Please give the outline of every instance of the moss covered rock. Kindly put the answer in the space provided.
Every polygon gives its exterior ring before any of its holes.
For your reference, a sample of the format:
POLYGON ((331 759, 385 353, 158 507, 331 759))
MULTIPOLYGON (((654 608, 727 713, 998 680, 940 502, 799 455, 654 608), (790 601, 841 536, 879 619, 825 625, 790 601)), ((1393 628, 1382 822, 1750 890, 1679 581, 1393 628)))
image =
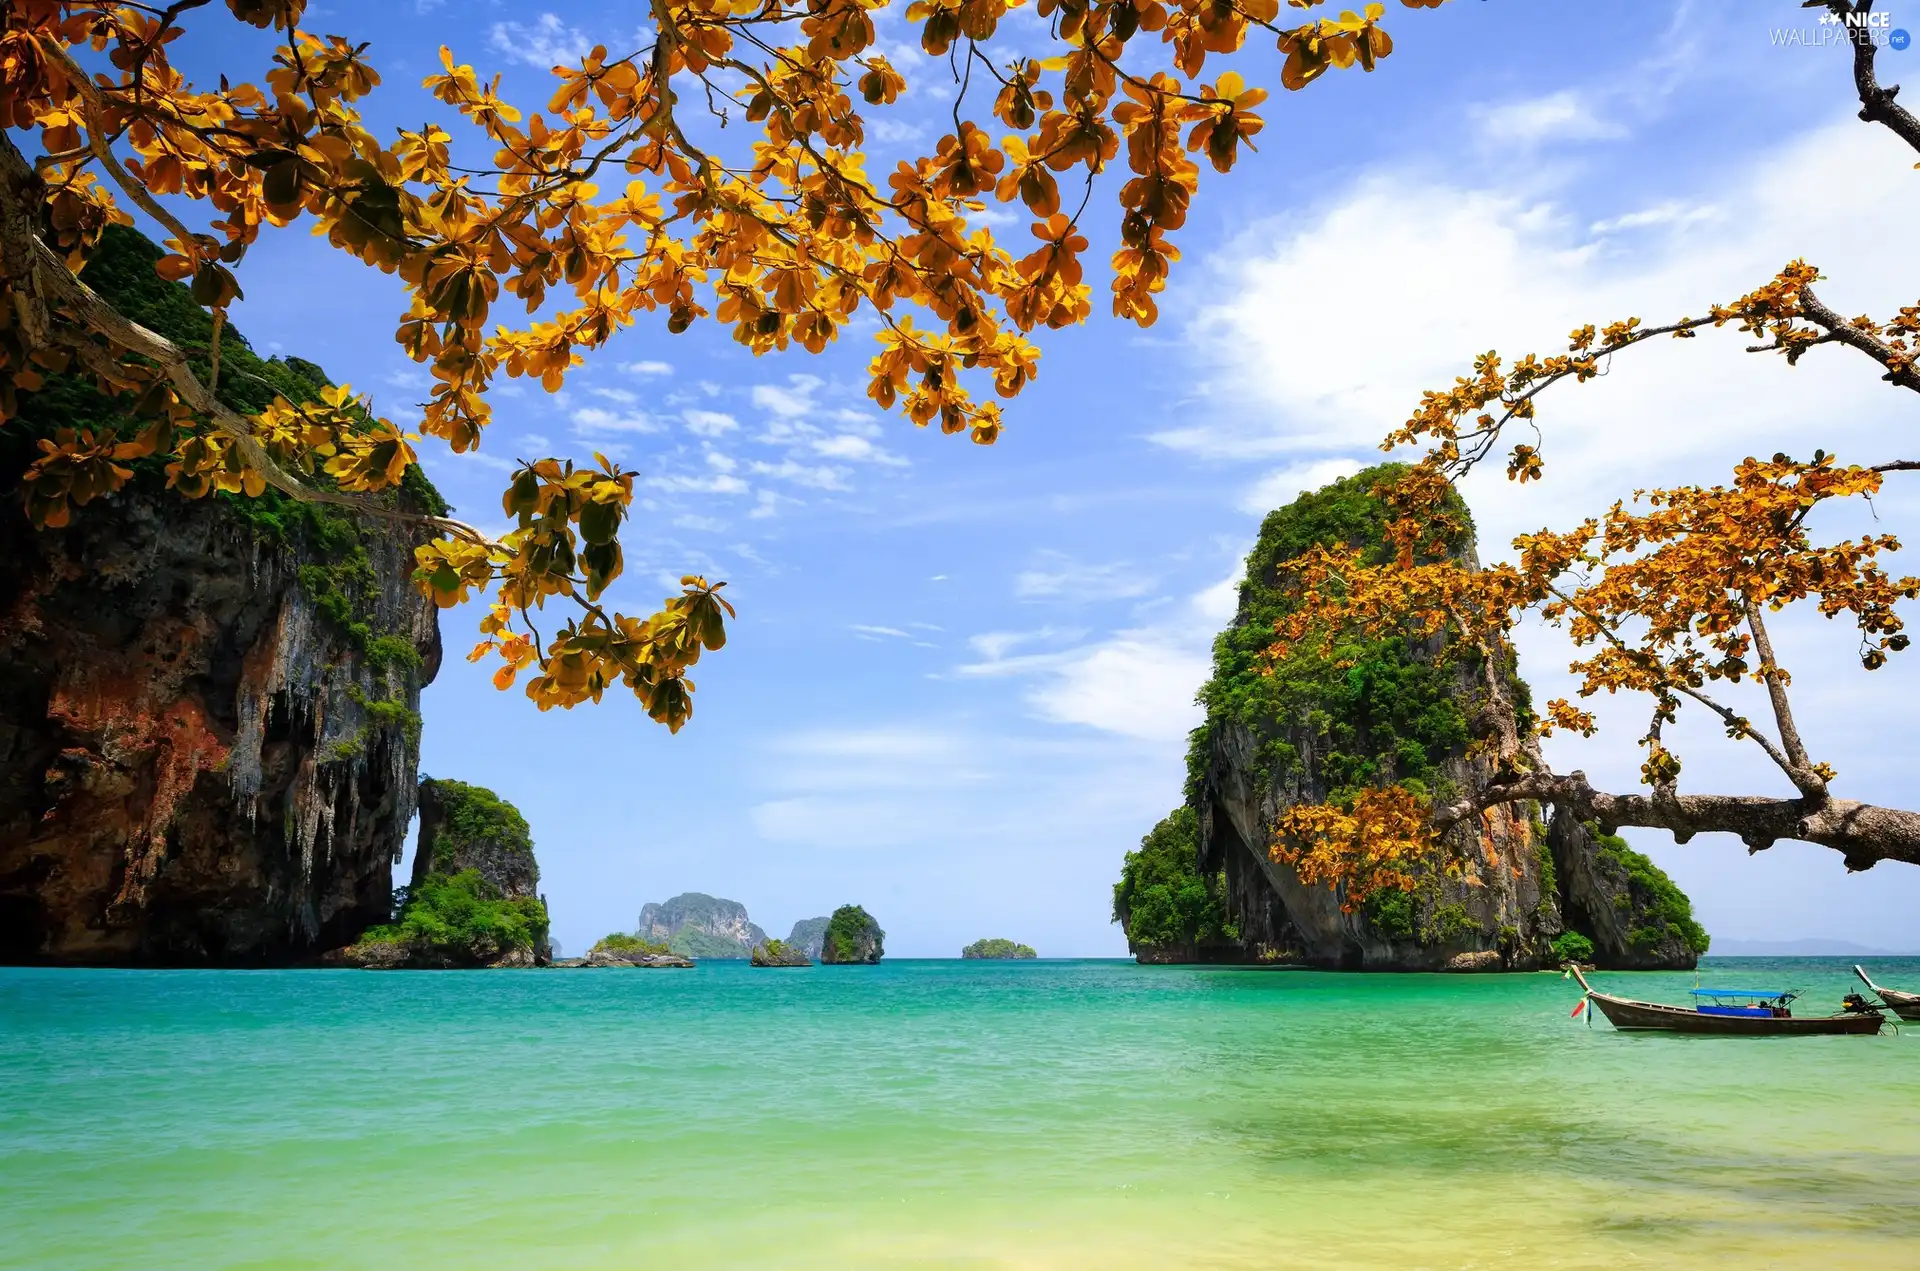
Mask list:
POLYGON ((837 909, 831 916, 824 934, 821 961, 830 964, 878 963, 884 955, 884 932, 873 917, 858 905, 847 905, 837 909))
MULTIPOLYGON (((1483 746, 1504 720, 1524 736, 1532 729, 1530 694, 1508 649, 1490 667, 1476 648, 1444 638, 1422 641, 1343 634, 1328 651, 1301 650, 1269 664, 1274 625, 1299 604, 1299 582, 1293 563, 1312 546, 1347 547, 1383 563, 1388 510, 1375 489, 1402 469, 1383 464, 1306 494, 1268 515, 1248 561, 1235 619, 1214 643, 1214 675, 1199 693, 1207 720, 1191 737, 1187 790, 1196 847, 1191 873, 1154 861, 1185 833, 1176 815, 1147 837, 1167 844, 1130 856, 1114 910, 1143 948, 1204 949, 1210 937, 1237 945, 1241 959, 1376 969, 1522 969, 1551 963, 1570 908, 1661 912, 1664 924, 1587 922, 1583 928, 1612 964, 1692 966, 1689 935, 1673 916, 1672 887, 1645 858, 1609 860, 1601 844, 1546 808, 1500 805, 1449 833, 1446 868, 1431 867, 1406 891, 1377 893, 1353 913, 1331 887, 1306 885, 1268 852, 1279 814, 1298 804, 1339 803, 1365 788, 1395 783, 1440 800, 1482 788, 1493 774, 1483 746), (1629 951, 1636 930, 1644 953, 1629 951), (1634 876, 1647 900, 1634 900, 1634 876)), ((1456 538, 1433 549, 1471 566, 1475 560, 1471 517, 1455 499, 1456 538)))

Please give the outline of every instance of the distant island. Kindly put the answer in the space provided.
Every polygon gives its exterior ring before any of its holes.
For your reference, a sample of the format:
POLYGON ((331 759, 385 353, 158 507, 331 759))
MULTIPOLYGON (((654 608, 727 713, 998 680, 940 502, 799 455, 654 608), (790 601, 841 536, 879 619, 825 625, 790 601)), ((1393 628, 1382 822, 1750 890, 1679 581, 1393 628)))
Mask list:
POLYGON ((984 938, 962 948, 962 959, 997 960, 1036 959, 1038 954, 1032 947, 1003 938, 984 938))
POLYGON ((767 933, 749 919, 745 906, 736 901, 692 892, 679 894, 666 901, 642 906, 634 936, 665 945, 673 954, 698 959, 748 959, 754 947, 768 939, 767 933))
POLYGON ((878 963, 884 955, 884 932, 873 917, 858 905, 845 905, 835 911, 826 927, 820 961, 830 964, 878 963))

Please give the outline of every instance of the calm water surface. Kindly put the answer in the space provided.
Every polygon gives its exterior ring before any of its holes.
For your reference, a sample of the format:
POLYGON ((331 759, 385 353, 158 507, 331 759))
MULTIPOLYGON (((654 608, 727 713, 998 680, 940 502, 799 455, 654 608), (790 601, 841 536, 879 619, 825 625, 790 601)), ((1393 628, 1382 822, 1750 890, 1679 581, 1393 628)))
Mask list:
MULTIPOLYGON (((914 963, 776 971, 712 962, 693 970, 457 973, 0 971, 0 1266, 41 1268, 440 1267, 1494 1268, 1682 1267, 1885 1268, 1920 1265, 1920 1025, 1899 1036, 1762 1040, 1630 1036, 1567 1018, 1578 992, 1556 976, 1376 976, 1136 966, 1117 962, 914 963)), ((1831 1010, 1850 983, 1844 961, 1710 962, 1705 978, 1807 987, 1806 1013, 1831 1010)), ((1597 984, 1680 1002, 1692 975, 1601 975, 1597 984)), ((1920 960, 1879 959, 1876 979, 1920 987, 1920 960)))

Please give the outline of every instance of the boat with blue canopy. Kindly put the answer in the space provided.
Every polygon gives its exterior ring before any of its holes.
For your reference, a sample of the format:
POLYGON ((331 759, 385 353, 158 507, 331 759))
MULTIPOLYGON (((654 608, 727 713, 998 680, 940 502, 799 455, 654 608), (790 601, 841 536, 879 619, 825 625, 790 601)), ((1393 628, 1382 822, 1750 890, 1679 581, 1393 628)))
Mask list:
POLYGON ((1696 988, 1691 991, 1697 1011, 1704 1014, 1746 1018, 1777 1018, 1790 1016, 1790 1005, 1799 995, 1797 991, 1724 988, 1696 988))
POLYGON ((1627 999, 1594 990, 1576 965, 1570 969, 1586 994, 1574 1013, 1589 1005, 1603 1013, 1616 1029, 1624 1031, 1658 1031, 1735 1036, 1792 1036, 1846 1034, 1877 1034, 1886 1022, 1880 1008, 1855 994, 1845 996, 1842 1013, 1825 1016, 1795 1017, 1790 1006, 1801 994, 1793 990, 1730 988, 1699 988, 1691 991, 1695 1003, 1689 1007, 1627 999))

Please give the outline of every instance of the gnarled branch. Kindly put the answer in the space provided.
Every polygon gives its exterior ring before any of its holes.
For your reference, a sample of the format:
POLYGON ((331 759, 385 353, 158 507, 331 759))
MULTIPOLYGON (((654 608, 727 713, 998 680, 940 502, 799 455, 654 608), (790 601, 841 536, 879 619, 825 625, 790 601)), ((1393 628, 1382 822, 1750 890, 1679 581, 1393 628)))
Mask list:
POLYGON ((1884 859, 1920 865, 1920 814, 1831 797, 1820 800, 1729 795, 1621 795, 1594 790, 1582 771, 1569 774, 1531 773, 1491 784, 1475 796, 1434 809, 1433 826, 1439 834, 1495 806, 1534 800, 1563 806, 1581 821, 1594 821, 1607 833, 1624 826, 1666 829, 1682 844, 1699 833, 1729 833, 1739 837, 1755 853, 1781 840, 1806 841, 1839 850, 1849 871, 1865 870, 1884 859))

